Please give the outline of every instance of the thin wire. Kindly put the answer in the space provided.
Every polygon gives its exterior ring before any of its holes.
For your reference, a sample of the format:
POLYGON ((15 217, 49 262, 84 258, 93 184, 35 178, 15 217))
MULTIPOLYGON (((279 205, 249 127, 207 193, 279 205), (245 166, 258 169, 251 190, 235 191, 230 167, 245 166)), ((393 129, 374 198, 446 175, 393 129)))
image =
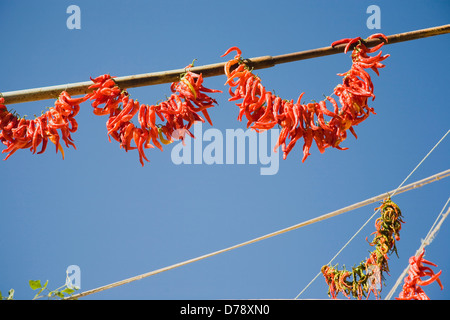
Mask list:
MULTIPOLYGON (((220 250, 192 259, 166 267, 160 269, 136 276, 97 288, 80 293, 66 298, 67 299, 75 299, 115 287, 138 280, 166 271, 182 266, 235 249, 284 233, 330 218, 381 200, 386 197, 389 193, 384 193, 379 195, 351 205, 332 212, 277 231, 224 249, 220 250)), ((423 186, 430 183, 438 181, 449 176, 450 176, 450 168, 444 171, 407 185, 398 190, 397 193, 403 193, 423 186)))
MULTIPOLYGON (((348 245, 370 221, 378 212, 379 210, 378 208, 372 215, 360 228, 347 242, 335 255, 328 263, 327 265, 331 265, 331 264, 334 260, 348 245)), ((322 274, 322 272, 319 272, 305 287, 294 299, 298 299, 299 296, 322 274)))
MULTIPOLYGON (((398 190, 409 178, 420 166, 428 157, 436 148, 445 138, 450 132, 450 130, 448 130, 444 135, 436 144, 428 153, 419 163, 412 171, 404 180, 399 186, 397 189, 398 190)), ((396 191, 392 194, 395 195, 396 191)))
MULTIPOLYGON (((436 225, 439 218, 442 214, 445 208, 448 204, 450 202, 450 198, 449 198, 438 216, 430 229, 430 230, 427 235, 423 241, 423 247, 430 244, 433 240, 436 232, 435 226, 436 225)), ((439 225, 441 225, 443 221, 441 220, 439 223, 439 225)), ((447 212, 443 215, 447 215, 449 213, 447 212)), ((438 229, 441 227, 439 226, 436 227, 438 229)), ((421 250, 421 248, 418 249, 421 250)), ((443 220, 445 219, 444 217, 443 220)))
MULTIPOLYGON (((423 248, 431 243, 434 239, 438 230, 439 230, 443 222, 446 218, 450 212, 450 208, 449 207, 444 215, 443 213, 450 201, 450 196, 447 201, 436 219, 425 238, 422 242, 419 248, 414 255, 417 256, 421 253, 423 248), (437 223, 441 215, 442 217, 438 224, 437 223)), ((409 270, 410 266, 408 265, 397 279, 394 285, 389 292, 385 299, 386 300, 390 300, 392 296, 406 275, 409 270)))
MULTIPOLYGON (((450 132, 449 129, 444 135, 434 146, 419 163, 408 175, 392 194, 391 197, 394 196, 403 185, 410 177, 421 165, 437 147, 445 138, 450 132)), ((331 266, 331 264, 334 260, 349 244, 359 233, 372 219, 378 213, 379 209, 377 209, 365 223, 356 232, 344 245, 327 264, 331 266)), ((321 270, 306 286, 295 298, 296 300, 322 273, 321 270)))

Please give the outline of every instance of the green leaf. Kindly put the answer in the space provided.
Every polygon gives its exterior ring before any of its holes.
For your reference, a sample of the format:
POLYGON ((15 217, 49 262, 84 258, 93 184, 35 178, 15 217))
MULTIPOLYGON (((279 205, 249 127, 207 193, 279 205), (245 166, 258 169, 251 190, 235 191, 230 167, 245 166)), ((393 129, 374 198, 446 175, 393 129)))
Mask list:
POLYGON ((40 280, 29 280, 29 284, 32 290, 35 290, 41 288, 42 286, 40 282, 40 280))
POLYGON ((75 290, 70 288, 66 288, 60 292, 65 293, 69 295, 70 295, 75 292, 75 290))

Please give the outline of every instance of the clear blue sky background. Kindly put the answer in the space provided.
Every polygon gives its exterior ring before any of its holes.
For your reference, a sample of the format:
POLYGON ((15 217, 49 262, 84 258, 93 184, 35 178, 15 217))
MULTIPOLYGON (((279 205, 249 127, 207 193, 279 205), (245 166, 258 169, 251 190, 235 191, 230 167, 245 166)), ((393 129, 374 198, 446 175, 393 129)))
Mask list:
MULTIPOLYGON (((0 205, 0 289, 4 295, 14 287, 16 299, 30 299, 35 295, 28 285, 30 279, 49 280, 49 288, 64 285, 66 267, 75 264, 81 268, 81 292, 203 255, 310 219, 396 188, 449 128, 448 84, 450 35, 435 37, 385 46, 383 52, 391 54, 379 78, 371 72, 377 98, 370 104, 377 112, 356 128, 358 140, 351 136, 345 141, 346 151, 327 149, 323 155, 314 147, 306 162, 302 164, 302 140, 280 165, 278 174, 266 176, 260 175, 261 164, 224 165, 175 165, 171 159, 171 145, 162 152, 156 149, 146 152, 151 161, 141 168, 136 151, 125 153, 116 142, 108 143, 105 126, 106 118, 94 116, 89 103, 84 103, 78 116, 79 130, 73 135, 78 150, 66 149, 65 161, 50 145, 44 155, 34 155, 24 149, 1 163, 0 205)), ((450 23, 450 3, 446 1, 129 1, 78 1, 0 1, 0 27, 2 40, 0 88, 2 92, 83 81, 105 73, 120 76, 182 68, 195 59, 198 66, 226 60, 219 56, 231 46, 240 46, 245 57, 282 54, 328 46, 335 40, 381 32, 387 35, 450 23), (373 3, 381 8, 381 30, 368 30, 366 8, 373 3), (81 30, 68 30, 66 8, 72 4, 81 7, 81 30)), ((290 299, 296 296, 372 214, 378 203, 273 238, 91 296, 83 299, 290 299)), ((399 257, 391 256, 382 297, 386 295, 417 249, 449 196, 449 178, 394 197, 403 212, 405 221, 398 246, 399 257)), ((342 80, 335 74, 349 70, 350 56, 342 54, 287 64, 257 71, 267 88, 286 98, 295 99, 305 90, 304 101, 319 100, 342 80)), ((424 288, 431 299, 450 299, 450 221, 445 221, 435 241, 426 249, 426 258, 436 263, 442 272, 443 292, 436 283, 424 288)), ((210 112, 215 127, 224 133, 226 129, 245 128, 245 124, 237 121, 238 108, 227 98, 224 75, 205 79, 205 86, 224 90, 224 94, 213 94, 220 104, 210 112)), ((365 240, 374 230, 373 219, 338 257, 334 262, 350 267, 367 258, 371 248, 365 240)), ((409 183, 448 169, 450 141, 448 137, 409 179, 409 183)), ((144 103, 153 104, 170 94, 169 84, 128 90, 133 97, 144 103)), ((327 299, 327 287, 321 275, 299 298, 327 299)), ((9 106, 31 117, 52 104, 51 100, 9 106)))

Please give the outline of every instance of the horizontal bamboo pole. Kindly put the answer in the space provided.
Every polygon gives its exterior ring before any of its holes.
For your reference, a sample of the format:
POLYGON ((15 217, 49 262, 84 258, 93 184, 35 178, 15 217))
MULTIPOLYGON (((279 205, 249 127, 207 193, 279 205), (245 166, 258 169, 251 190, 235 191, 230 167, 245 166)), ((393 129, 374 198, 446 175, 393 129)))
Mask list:
MULTIPOLYGON (((93 83, 90 81, 81 82, 52 86, 31 89, 27 89, 0 93, 5 98, 5 105, 50 99, 56 99, 62 91, 66 91, 72 96, 88 94, 91 91, 87 88, 93 83)), ((247 59, 249 65, 255 69, 260 69, 272 67, 278 64, 291 62, 336 54, 344 52, 345 44, 334 47, 329 46, 315 49, 292 53, 275 56, 263 56, 247 59)), ((185 72, 185 68, 166 71, 125 76, 115 78, 117 84, 123 89, 154 85, 173 82, 178 80, 181 73, 185 72)), ((386 37, 389 39, 387 44, 391 44, 439 35, 450 33, 450 24, 446 25, 391 35, 386 37)), ((225 62, 200 66, 191 68, 191 72, 202 73, 204 77, 210 77, 224 74, 224 66, 225 62)), ((367 47, 372 47, 383 41, 379 39, 373 39, 366 42, 367 47)))

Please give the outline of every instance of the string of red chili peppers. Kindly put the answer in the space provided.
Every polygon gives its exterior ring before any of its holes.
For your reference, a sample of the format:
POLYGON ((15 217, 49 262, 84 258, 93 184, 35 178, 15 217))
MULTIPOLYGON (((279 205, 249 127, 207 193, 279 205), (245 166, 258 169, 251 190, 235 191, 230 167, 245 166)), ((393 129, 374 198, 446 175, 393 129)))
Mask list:
POLYGON ((186 133, 194 137, 190 130, 191 126, 197 121, 205 122, 204 118, 199 115, 200 111, 208 122, 213 125, 207 109, 217 104, 216 100, 208 96, 205 92, 212 93, 223 92, 219 90, 204 88, 202 74, 197 74, 190 71, 192 64, 186 66, 186 72, 180 76, 180 80, 171 84, 172 93, 168 99, 156 105, 141 104, 136 100, 130 98, 128 92, 119 88, 110 75, 103 75, 91 80, 95 83, 89 87, 95 89, 93 93, 89 95, 89 100, 94 100, 92 104, 94 115, 109 115, 106 125, 109 137, 113 137, 125 151, 138 149, 140 164, 144 165, 143 160, 149 161, 143 150, 156 147, 163 151, 162 144, 167 144, 173 142, 173 136, 183 140, 186 133), (135 126, 130 120, 137 114, 140 127, 135 126), (157 116, 161 120, 165 124, 156 124, 157 116), (136 147, 130 146, 133 140, 136 147))
MULTIPOLYGON (((375 114, 374 109, 368 106, 368 98, 376 99, 373 91, 374 87, 369 74, 365 69, 371 69, 379 76, 378 69, 386 66, 380 63, 390 55, 382 55, 381 51, 373 57, 368 55, 376 52, 383 46, 384 42, 370 49, 365 46, 364 40, 359 37, 352 39, 344 39, 334 42, 332 46, 347 43, 345 54, 351 46, 356 44, 352 52, 352 66, 349 71, 338 75, 343 77, 343 82, 334 88, 334 93, 339 99, 341 109, 334 98, 327 96, 324 101, 302 104, 301 100, 304 93, 300 94, 296 102, 292 100, 286 100, 266 90, 261 82, 261 78, 253 74, 249 67, 241 56, 241 50, 237 47, 230 47, 222 57, 227 56, 230 52, 237 51, 235 57, 227 62, 224 67, 227 78, 225 85, 229 85, 230 101, 243 100, 236 104, 240 109, 238 117, 239 122, 245 116, 247 120, 247 128, 251 128, 259 132, 271 129, 276 125, 280 125, 281 129, 277 143, 274 150, 281 146, 284 160, 300 138, 304 138, 302 163, 310 155, 309 151, 314 140, 320 152, 324 152, 326 148, 331 147, 344 150, 349 148, 340 147, 340 143, 346 139, 348 129, 357 138, 353 127, 365 120, 371 113, 375 114), (333 111, 327 109, 326 100, 333 106, 333 111), (330 120, 324 119, 326 115, 330 120)), ((387 43, 387 38, 382 34, 378 33, 368 37, 368 39, 383 38, 387 43)))
POLYGON ((396 299, 399 300, 431 300, 425 293, 421 286, 425 286, 430 284, 436 281, 439 285, 442 291, 443 290, 443 286, 439 278, 442 272, 442 270, 436 273, 429 267, 422 265, 427 264, 432 266, 437 267, 437 265, 423 258, 425 251, 423 248, 422 251, 417 257, 413 256, 409 258, 409 263, 410 265, 407 278, 405 277, 402 291, 396 299), (421 279, 426 276, 430 276, 426 281, 421 279))
POLYGON ((75 117, 79 110, 79 104, 87 100, 92 100, 93 114, 98 115, 109 115, 106 125, 109 138, 113 137, 125 151, 138 149, 140 164, 144 165, 143 160, 149 161, 143 150, 156 147, 163 151, 162 144, 172 143, 174 135, 183 141, 186 133, 193 137, 189 130, 194 122, 198 121, 205 122, 205 119, 197 113, 201 112, 208 122, 213 125, 207 109, 217 104, 216 100, 210 97, 205 93, 214 93, 223 91, 204 88, 202 74, 197 74, 188 70, 193 64, 186 66, 186 72, 180 76, 180 81, 172 83, 171 88, 172 94, 167 100, 155 105, 140 104, 137 100, 130 98, 128 92, 119 88, 110 75, 103 75, 91 80, 93 84, 89 88, 95 90, 81 98, 73 99, 66 92, 62 92, 54 106, 40 116, 33 120, 27 120, 9 112, 3 104, 4 99, 0 97, 0 141, 8 147, 2 153, 9 153, 5 160, 19 149, 30 149, 34 154, 42 141, 43 146, 39 154, 45 151, 48 139, 56 144, 56 151, 60 150, 64 154, 59 138, 58 129, 67 147, 72 146, 76 148, 70 134, 76 131, 78 126, 75 117), (135 126, 131 120, 137 113, 140 127, 135 126), (157 116, 164 124, 156 124, 157 116), (130 146, 134 140, 135 146, 130 146))
POLYGON ((71 136, 77 129, 78 125, 75 118, 80 109, 79 104, 85 101, 86 97, 74 99, 69 96, 64 90, 55 102, 53 106, 40 116, 28 121, 25 117, 19 117, 17 114, 9 112, 4 104, 4 98, 0 97, 0 141, 7 147, 1 153, 8 153, 4 161, 20 149, 30 149, 33 154, 37 151, 38 147, 42 144, 41 150, 37 154, 45 152, 49 140, 56 145, 56 152, 61 151, 64 159, 64 151, 60 141, 60 137, 68 148, 71 146, 76 149, 76 147, 71 136))
MULTIPOLYGON (((202 112, 209 123, 212 123, 206 109, 217 103, 202 92, 222 92, 204 88, 202 76, 188 71, 179 82, 173 83, 171 87, 173 93, 168 100, 155 106, 141 105, 135 100, 130 99, 127 92, 117 87, 110 75, 104 75, 93 79, 95 92, 78 99, 73 99, 64 91, 53 107, 40 117, 33 120, 26 120, 7 111, 5 106, 1 104, 1 132, 0 141, 8 147, 3 152, 9 153, 6 159, 19 149, 30 148, 33 153, 42 141, 43 147, 39 153, 44 153, 48 139, 56 143, 56 150, 63 152, 57 130, 60 130, 67 147, 74 144, 70 134, 76 131, 77 125, 74 118, 79 109, 79 104, 88 98, 93 100, 94 113, 100 115, 109 115, 107 126, 109 136, 120 142, 120 146, 126 150, 138 149, 141 164, 147 159, 142 149, 154 147, 150 141, 162 150, 161 143, 171 143, 174 130, 186 130, 191 135, 189 129, 195 121, 205 121, 197 112, 202 112), (131 120, 138 111, 141 128, 135 127, 131 120), (168 121, 163 125, 156 125, 154 120, 157 114, 162 121, 168 121), (133 139, 137 147, 129 145, 133 139), (102 104, 106 105, 102 108, 98 108, 102 104)), ((301 105, 302 93, 296 102, 285 100, 266 91, 259 77, 253 75, 241 58, 241 51, 236 47, 230 48, 223 56, 234 50, 238 53, 234 59, 225 64, 225 71, 230 87, 231 100, 244 100, 236 105, 240 106, 239 121, 245 113, 249 126, 258 131, 267 130, 278 124, 282 129, 275 149, 281 145, 284 160, 299 138, 304 138, 303 161, 310 155, 309 150, 314 139, 321 153, 328 147, 344 149, 338 145, 346 138, 348 129, 357 137, 353 127, 366 119, 374 110, 367 105, 368 97, 374 99, 373 86, 369 74, 363 69, 370 68, 378 74, 378 68, 385 67, 380 62, 390 55, 381 56, 381 51, 375 56, 369 58, 368 53, 374 53, 383 46, 384 42, 371 49, 367 48, 361 38, 339 40, 331 45, 346 43, 345 53, 356 42, 352 55, 352 68, 347 73, 338 75, 343 76, 343 84, 336 87, 334 91, 342 106, 340 110, 335 100, 331 97, 326 98, 335 107, 333 112, 327 109, 325 101, 301 105), (240 65, 231 73, 230 67, 238 63, 240 65), (325 120, 324 115, 331 117, 329 121, 325 120), (291 140, 286 147, 286 138, 291 140), (231 89, 236 86, 235 92, 231 89)), ((368 38, 382 37, 387 41, 383 34, 375 34, 368 38)))
POLYGON ((369 298, 372 291, 377 299, 382 288, 383 272, 389 272, 388 263, 388 255, 393 252, 397 253, 395 242, 400 240, 399 232, 401 231, 402 215, 398 206, 388 198, 382 201, 381 207, 374 209, 376 210, 380 209, 381 216, 376 220, 375 225, 376 229, 374 238, 370 245, 375 247, 375 250, 371 252, 369 257, 366 261, 362 261, 358 266, 352 267, 352 271, 346 270, 344 265, 343 270, 338 270, 336 266, 332 267, 325 264, 321 269, 321 271, 329 288, 328 293, 335 300, 340 292, 348 298, 352 297, 359 299, 365 297, 369 298))

